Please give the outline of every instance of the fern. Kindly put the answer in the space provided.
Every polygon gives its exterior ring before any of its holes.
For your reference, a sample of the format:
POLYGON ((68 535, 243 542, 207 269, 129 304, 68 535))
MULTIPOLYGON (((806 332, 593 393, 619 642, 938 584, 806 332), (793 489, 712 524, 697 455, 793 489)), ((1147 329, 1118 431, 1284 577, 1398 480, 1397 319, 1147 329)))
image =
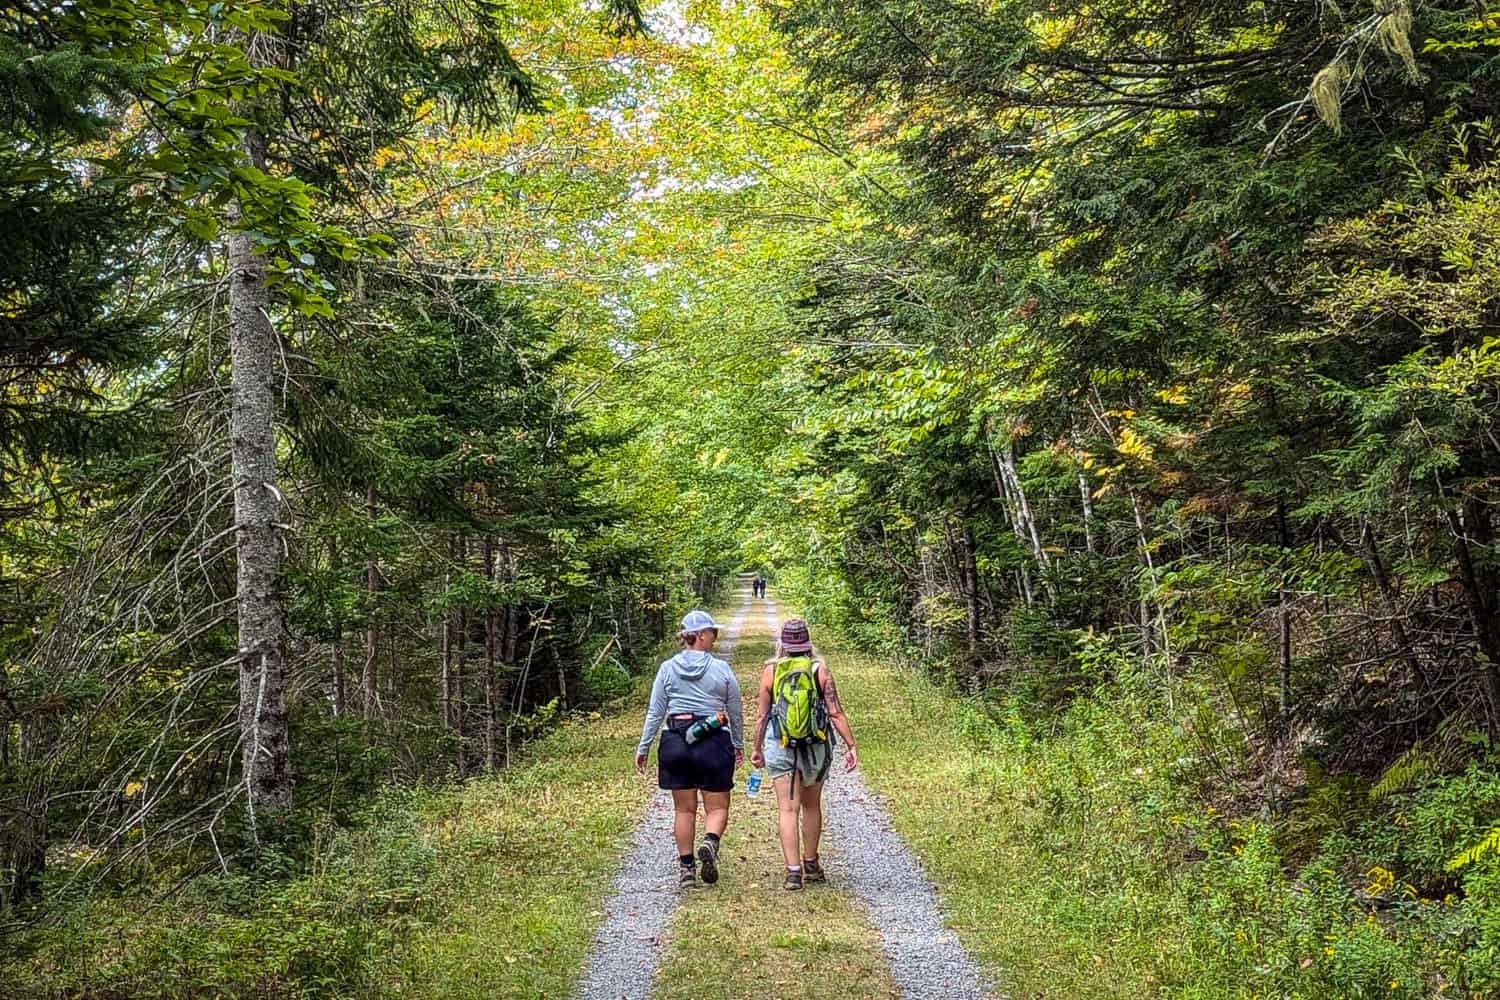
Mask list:
POLYGON ((1471 864, 1490 854, 1500 853, 1500 825, 1491 830, 1479 841, 1450 859, 1446 866, 1448 871, 1455 871, 1471 864))
POLYGON ((1399 792, 1409 790, 1423 778, 1438 770, 1440 762, 1418 742, 1389 765, 1369 791, 1371 801, 1379 801, 1399 792))

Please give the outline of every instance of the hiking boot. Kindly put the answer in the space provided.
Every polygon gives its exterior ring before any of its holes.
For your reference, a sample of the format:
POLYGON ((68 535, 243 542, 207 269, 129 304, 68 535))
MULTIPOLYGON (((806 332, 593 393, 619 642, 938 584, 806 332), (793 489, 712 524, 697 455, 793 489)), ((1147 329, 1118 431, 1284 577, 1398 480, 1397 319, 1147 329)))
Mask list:
POLYGON ((826 873, 817 859, 810 860, 804 859, 802 865, 803 876, 806 883, 823 883, 827 882, 826 873))
POLYGON ((786 890, 791 891, 802 890, 804 881, 802 872, 789 869, 786 872, 783 887, 786 890))
POLYGON ((701 873, 702 881, 706 884, 714 884, 718 881, 717 859, 719 852, 719 844, 714 841, 705 839, 696 853, 701 866, 701 873))
POLYGON ((690 889, 695 887, 696 883, 696 873, 694 864, 679 864, 679 887, 685 889, 690 889))

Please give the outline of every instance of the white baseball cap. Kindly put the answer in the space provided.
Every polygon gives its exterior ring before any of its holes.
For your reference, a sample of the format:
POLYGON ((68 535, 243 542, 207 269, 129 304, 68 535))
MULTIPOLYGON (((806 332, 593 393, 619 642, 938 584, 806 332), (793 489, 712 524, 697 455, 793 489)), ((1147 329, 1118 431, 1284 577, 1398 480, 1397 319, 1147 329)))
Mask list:
POLYGON ((722 630, 722 626, 715 622, 708 612, 696 609, 689 612, 682 620, 682 632, 692 633, 708 629, 722 630))

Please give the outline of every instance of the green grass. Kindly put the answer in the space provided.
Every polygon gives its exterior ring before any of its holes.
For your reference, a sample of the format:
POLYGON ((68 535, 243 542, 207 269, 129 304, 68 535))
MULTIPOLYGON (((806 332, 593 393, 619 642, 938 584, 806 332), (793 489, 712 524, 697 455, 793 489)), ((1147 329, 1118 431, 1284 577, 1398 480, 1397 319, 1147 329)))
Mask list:
POLYGON ((1028 761, 1011 755, 976 753, 966 732, 971 722, 962 703, 925 678, 899 673, 882 661, 838 653, 831 657, 858 741, 866 783, 884 797, 895 827, 919 855, 937 887, 952 927, 1005 993, 1015 998, 1139 998, 1161 995, 1161 968, 1173 964, 1166 952, 1179 943, 1158 936, 1175 919, 1160 908, 1169 904, 1164 889, 1165 868, 1136 837, 1131 813, 1090 813, 1086 824, 1068 803, 1046 802, 1028 761))
MULTIPOLYGON (((1279 852, 1274 827, 1206 812, 1179 767, 1193 746, 1169 720, 1144 715, 1127 695, 1081 698, 1054 717, 1035 719, 958 698, 928 679, 835 648, 831 657, 860 746, 865 780, 884 797, 896 828, 923 860, 958 934, 1007 996, 1020 1000, 1283 998, 1301 1000, 1494 996, 1500 969, 1500 860, 1486 859, 1465 870, 1462 894, 1400 901, 1377 912, 1349 890, 1364 886, 1370 866, 1429 855, 1439 867, 1454 850, 1452 828, 1488 830, 1500 784, 1482 768, 1403 799, 1403 823, 1345 830, 1305 867, 1291 872, 1279 852)), ((640 690, 606 714, 567 722, 506 773, 444 789, 388 789, 373 800, 359 824, 318 844, 310 867, 268 864, 259 872, 190 879, 169 896, 170 871, 137 888, 54 905, 49 919, 0 941, 0 997, 15 998, 567 997, 574 988, 622 851, 655 785, 630 767, 645 694, 640 690)), ((688 893, 670 928, 658 993, 665 998, 796 996, 866 998, 894 995, 878 942, 862 908, 834 883, 790 894, 782 890, 773 795, 768 788, 755 802, 735 795, 719 885, 688 893)), ((752 615, 736 658, 751 727, 757 665, 768 654, 763 617, 752 615)))
POLYGON ((439 916, 415 931, 402 949, 377 965, 384 995, 413 997, 527 997, 567 995, 579 975, 620 855, 650 791, 633 770, 633 743, 639 727, 634 713, 626 712, 590 723, 573 724, 549 738, 525 767, 498 780, 486 782, 449 799, 433 814, 429 834, 449 858, 439 916))
MULTIPOLYGON (((739 788, 732 800, 730 820, 721 857, 721 880, 714 886, 701 886, 687 893, 671 925, 656 994, 665 1000, 708 997, 755 1000, 770 996, 794 996, 811 1000, 898 997, 891 983, 877 937, 863 909, 834 882, 789 893, 782 888, 783 862, 779 845, 774 791, 767 784, 755 800, 748 799, 739 788)), ((745 700, 745 725, 753 735, 759 668, 771 650, 759 633, 764 624, 747 618, 746 640, 738 646, 734 660, 745 700)), ((741 787, 748 772, 742 771, 736 781, 741 787)))
MULTIPOLYGON (((862 751, 866 782, 885 797, 895 827, 921 857, 962 940, 1006 994, 1018 1000, 1225 1000, 1419 1000, 1430 997, 1494 998, 1500 978, 1500 860, 1465 876, 1461 891, 1423 897, 1409 885, 1399 898, 1370 902, 1376 873, 1399 869, 1420 880, 1422 858, 1447 859, 1457 829, 1488 829, 1499 793, 1492 773, 1480 767, 1405 797, 1394 815, 1335 828, 1301 867, 1288 863, 1279 842, 1288 822, 1224 816, 1207 800, 1210 773, 1194 763, 1202 739, 1123 688, 1107 688, 1042 718, 1025 718, 1020 705, 980 704, 955 697, 938 684, 876 660, 840 654, 832 658, 862 751)), ((1206 708, 1191 725, 1211 724, 1206 708)), ((1321 809, 1314 795, 1301 809, 1321 809)))
POLYGON ((201 878, 169 901, 101 896, 60 912, 55 923, 30 931, 0 968, 5 997, 236 997, 367 996, 464 998, 563 996, 574 987, 617 861, 651 790, 631 767, 639 720, 634 700, 614 714, 573 721, 529 749, 526 762, 501 775, 442 790, 390 790, 373 804, 364 824, 322 849, 311 872, 287 878, 240 876, 201 878))

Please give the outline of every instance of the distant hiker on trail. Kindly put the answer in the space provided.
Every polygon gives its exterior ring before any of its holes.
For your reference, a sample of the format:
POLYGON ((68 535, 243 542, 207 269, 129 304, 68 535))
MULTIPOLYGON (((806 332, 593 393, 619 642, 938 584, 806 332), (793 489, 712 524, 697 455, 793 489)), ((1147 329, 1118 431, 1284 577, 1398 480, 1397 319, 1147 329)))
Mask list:
POLYGON ((764 598, 766 594, 766 586, 767 582, 763 575, 757 575, 753 581, 752 590, 753 596, 757 598, 764 598))
POLYGON ((672 792, 674 804, 674 835, 679 856, 679 885, 692 888, 697 878, 693 847, 700 794, 705 814, 705 838, 697 853, 704 883, 717 882, 720 841, 726 829, 734 771, 743 761, 743 728, 741 691, 730 664, 711 655, 721 628, 706 611, 693 610, 684 617, 678 637, 684 650, 661 664, 655 679, 635 761, 637 771, 644 774, 650 746, 661 728, 661 741, 658 751, 658 785, 672 792))
POLYGON ((752 743, 752 764, 757 767, 768 767, 776 792, 779 810, 779 830, 786 868, 784 889, 800 890, 805 882, 827 881, 817 853, 822 830, 822 787, 830 767, 836 735, 844 741, 846 770, 854 770, 858 762, 854 737, 841 703, 831 671, 813 647, 806 622, 793 618, 782 625, 774 657, 764 666, 759 691, 757 728, 752 743), (771 739, 765 740, 769 726, 771 739))

